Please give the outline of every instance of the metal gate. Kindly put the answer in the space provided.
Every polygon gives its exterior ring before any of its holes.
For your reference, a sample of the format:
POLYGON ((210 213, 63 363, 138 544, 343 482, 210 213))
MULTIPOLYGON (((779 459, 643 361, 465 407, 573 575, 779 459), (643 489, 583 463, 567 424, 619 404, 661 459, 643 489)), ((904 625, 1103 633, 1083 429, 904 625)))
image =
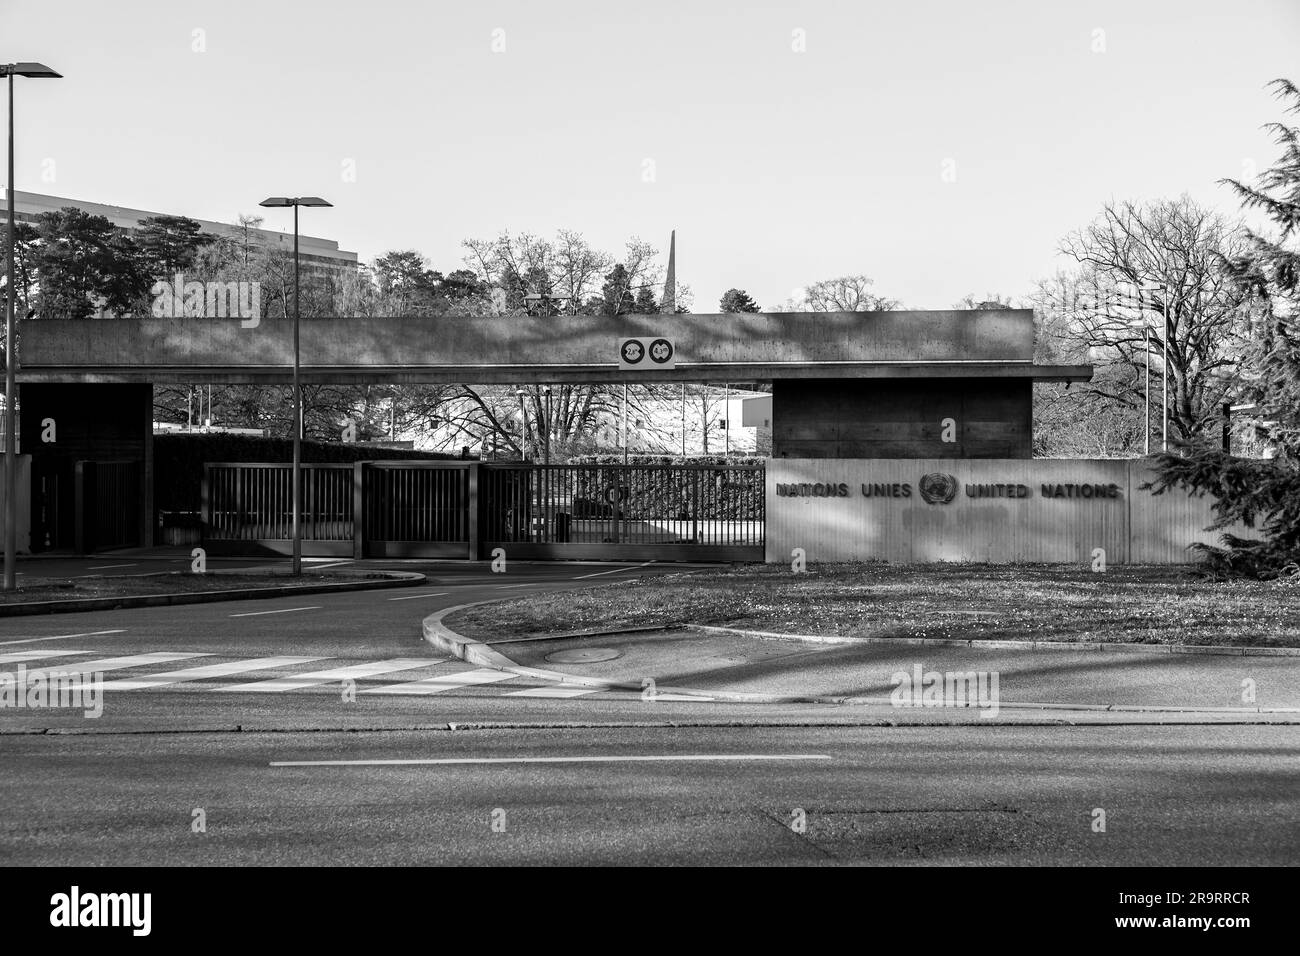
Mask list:
POLYGON ((361 471, 361 488, 364 518, 362 553, 368 557, 469 557, 469 464, 441 462, 376 462, 363 464, 361 471))
POLYGON ((603 559, 689 561, 762 561, 765 508, 764 469, 760 466, 668 465, 488 465, 480 478, 484 512, 482 549, 487 553, 502 547, 508 555, 526 559, 603 559))
MULTIPOLYGON (((483 559, 500 548, 515 559, 560 560, 762 561, 766 502, 763 466, 668 465, 552 465, 401 461, 303 465, 303 554, 363 557, 425 557, 483 559)), ((205 466, 203 501, 205 545, 219 553, 288 553, 291 548, 291 466, 278 463, 213 463, 205 466)))

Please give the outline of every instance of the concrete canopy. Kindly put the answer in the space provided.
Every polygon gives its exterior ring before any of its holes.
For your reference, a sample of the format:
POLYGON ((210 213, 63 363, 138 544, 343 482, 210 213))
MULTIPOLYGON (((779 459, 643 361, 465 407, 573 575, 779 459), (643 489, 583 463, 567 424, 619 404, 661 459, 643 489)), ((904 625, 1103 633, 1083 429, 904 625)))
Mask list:
MULTIPOLYGON (((322 318, 302 319, 301 358, 303 381, 316 383, 471 384, 555 383, 762 382, 789 379, 886 378, 1009 378, 1045 381, 1089 381, 1092 367, 1033 365, 1034 328, 1031 310, 669 315, 322 318), (620 371, 616 343, 626 337, 668 338, 676 348, 675 369, 620 371)), ((283 319, 263 320, 249 328, 238 318, 34 320, 22 323, 19 382, 287 383, 291 381, 292 323, 283 319)))

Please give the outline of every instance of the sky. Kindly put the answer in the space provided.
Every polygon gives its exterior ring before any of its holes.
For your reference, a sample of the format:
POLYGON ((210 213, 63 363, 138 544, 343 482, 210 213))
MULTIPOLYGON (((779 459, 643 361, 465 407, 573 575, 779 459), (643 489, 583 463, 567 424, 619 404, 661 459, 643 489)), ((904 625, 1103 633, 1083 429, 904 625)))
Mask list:
POLYGON ((268 195, 320 195, 336 208, 303 210, 302 232, 332 238, 367 261, 392 249, 417 249, 444 273, 463 266, 462 239, 573 228, 612 253, 635 235, 667 251, 670 230, 677 230, 677 275, 694 290, 694 312, 711 312, 727 288, 744 288, 762 305, 777 305, 815 280, 865 272, 878 292, 915 308, 950 309, 964 294, 1022 296, 1061 266, 1060 238, 1094 219, 1108 200, 1190 196, 1232 214, 1237 204, 1216 180, 1264 170, 1278 153, 1260 126, 1283 116, 1264 85, 1278 75, 1300 81, 1300 0, 888 0, 661 0, 655 3, 592 0, 428 2, 312 0, 0 0, 0 61, 41 61, 64 74, 64 80, 16 80, 17 189, 222 221, 261 211, 271 228, 291 227, 290 212, 256 208, 268 195))

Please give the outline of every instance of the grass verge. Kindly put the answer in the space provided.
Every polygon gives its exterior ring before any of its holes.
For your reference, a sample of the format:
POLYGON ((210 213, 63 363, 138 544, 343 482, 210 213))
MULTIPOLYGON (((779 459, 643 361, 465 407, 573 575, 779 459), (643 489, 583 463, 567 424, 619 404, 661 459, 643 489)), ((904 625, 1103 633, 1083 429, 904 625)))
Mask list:
POLYGON ((784 566, 770 565, 666 575, 584 590, 518 598, 455 613, 446 624, 474 638, 529 636, 586 629, 702 624, 791 633, 876 637, 1300 647, 1300 582, 1205 581, 1184 567, 1123 567, 1096 574, 1072 565, 900 565, 871 563, 825 567, 794 575, 784 566))

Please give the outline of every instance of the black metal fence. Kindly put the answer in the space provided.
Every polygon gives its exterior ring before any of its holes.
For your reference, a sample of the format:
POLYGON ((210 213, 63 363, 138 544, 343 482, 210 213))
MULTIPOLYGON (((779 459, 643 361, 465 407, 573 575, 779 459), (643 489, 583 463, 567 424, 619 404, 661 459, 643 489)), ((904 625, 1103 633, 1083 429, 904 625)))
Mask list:
MULTIPOLYGON (((760 465, 554 465, 399 461, 346 464, 304 464, 302 530, 304 553, 384 557, 413 556, 481 558, 501 549, 513 558, 532 559, 762 560, 765 511, 764 467, 760 465)), ((203 501, 205 543, 225 552, 288 551, 291 531, 290 465, 275 463, 213 463, 205 466, 203 501)))

